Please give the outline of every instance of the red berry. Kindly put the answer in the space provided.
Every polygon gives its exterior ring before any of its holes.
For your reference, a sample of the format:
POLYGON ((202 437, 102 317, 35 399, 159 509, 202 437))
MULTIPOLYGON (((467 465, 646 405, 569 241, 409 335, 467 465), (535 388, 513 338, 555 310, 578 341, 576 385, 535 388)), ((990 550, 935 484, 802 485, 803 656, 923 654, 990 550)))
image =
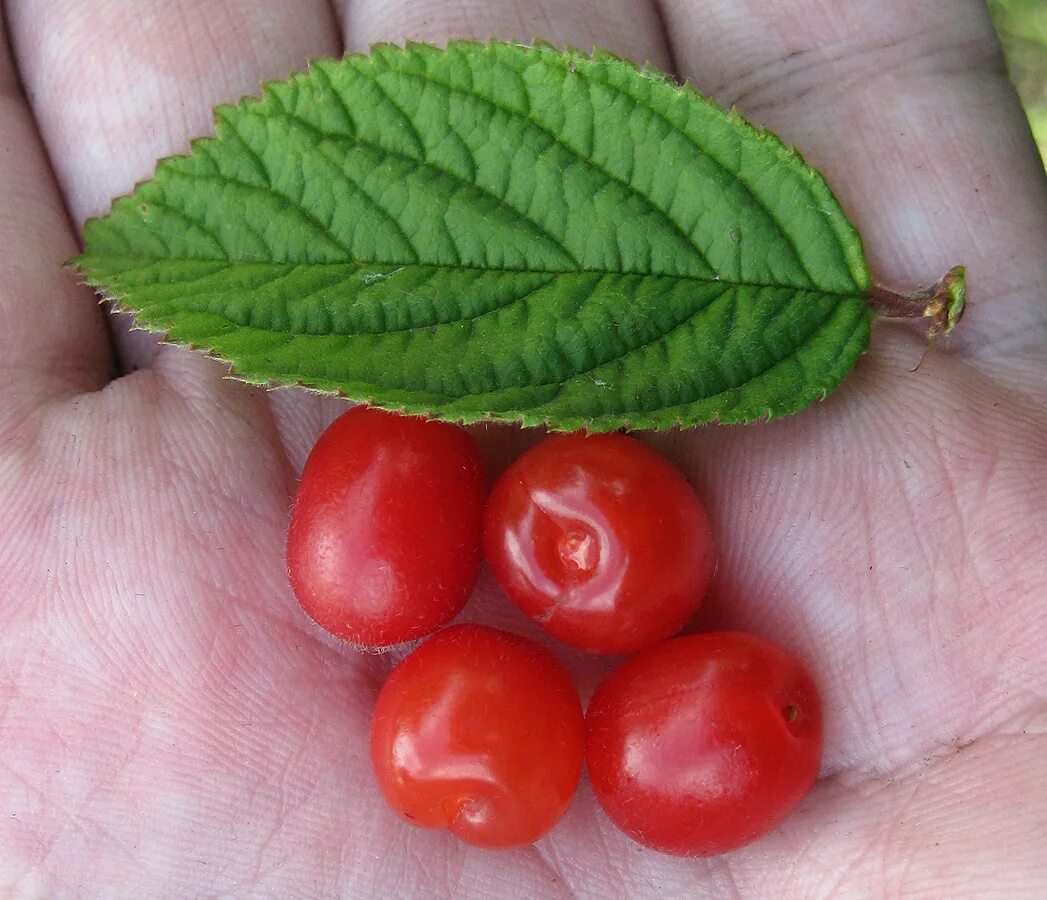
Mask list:
POLYGON ((714 561, 713 544, 706 512, 685 478, 662 457, 637 440, 620 434, 589 436, 576 434, 551 437, 519 458, 497 481, 489 500, 484 520, 484 549, 494 576, 512 600, 556 638, 579 648, 605 653, 627 653, 648 647, 676 633, 694 613, 708 588, 714 561))
POLYGON ((586 724, 586 762, 596 796, 606 813, 618 827, 639 843, 664 852, 698 856, 717 854, 745 845, 778 826, 811 788, 818 772, 822 748, 822 723, 818 691, 805 668, 785 651, 757 636, 723 631, 674 639, 627 660, 598 687, 588 708, 586 724))
POLYGON ((394 670, 378 695, 371 735, 371 757, 379 785, 391 807, 415 826, 446 829, 467 843, 483 847, 513 847, 535 842, 558 822, 573 796, 582 768, 584 737, 582 710, 568 673, 547 651, 524 638, 480 625, 457 625, 432 637, 394 670))
POLYGON ((372 408, 355 407, 338 418, 319 439, 306 464, 294 504, 288 538, 287 560, 292 589, 304 610, 325 629, 346 640, 369 646, 386 646, 427 635, 460 612, 474 585, 480 560, 480 535, 486 483, 478 447, 463 430, 450 424, 397 415, 372 408))

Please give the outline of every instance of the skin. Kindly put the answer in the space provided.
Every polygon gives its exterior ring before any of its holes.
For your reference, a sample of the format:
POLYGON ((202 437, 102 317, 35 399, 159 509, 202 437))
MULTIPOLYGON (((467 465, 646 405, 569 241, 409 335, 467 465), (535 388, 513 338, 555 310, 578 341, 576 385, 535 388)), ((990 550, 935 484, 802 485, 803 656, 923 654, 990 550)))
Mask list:
MULTIPOLYGON (((7 0, 0 17, 12 53, 0 42, 0 664, 0 894, 11 896, 150 896, 643 897, 1042 896, 1047 890, 1047 626, 1042 609, 1047 587, 1047 415, 1043 403, 1043 357, 1047 336, 1047 192, 1043 173, 1002 66, 985 12, 977 0, 790 0, 617 0, 362 0, 330 6, 325 0, 184 0, 154 5, 115 0, 7 0), (685 861, 640 850, 601 817, 585 783, 562 824, 536 847, 490 854, 398 822, 371 783, 366 724, 379 681, 397 656, 362 656, 327 641, 301 614, 287 586, 282 559, 289 497, 308 448, 343 405, 284 390, 270 395, 222 380, 222 367, 111 325, 60 263, 76 250, 76 227, 209 125, 209 105, 236 98, 320 55, 381 40, 494 34, 608 48, 673 70, 792 141, 823 171, 865 237, 870 262, 881 283, 904 291, 932 281, 957 261, 969 266, 971 304, 951 346, 927 354, 912 323, 881 323, 857 370, 827 402, 785 421, 746 428, 709 428, 661 437, 655 443, 699 484, 722 552, 715 584, 696 625, 757 630, 800 656, 823 689, 827 732, 822 778, 795 816, 763 842, 721 858, 685 861)), ((533 635, 534 629, 482 580, 468 617, 533 635)), ((495 470, 535 437, 493 426, 480 434, 495 470)), ((587 694, 608 662, 558 649, 587 694)))

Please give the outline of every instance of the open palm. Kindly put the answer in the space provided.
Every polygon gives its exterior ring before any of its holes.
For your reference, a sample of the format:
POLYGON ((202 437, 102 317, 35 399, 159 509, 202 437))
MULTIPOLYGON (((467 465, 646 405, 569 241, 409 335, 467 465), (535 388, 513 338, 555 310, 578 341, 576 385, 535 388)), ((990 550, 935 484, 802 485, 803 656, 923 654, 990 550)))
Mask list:
MULTIPOLYGON (((957 896, 1047 892, 1047 409, 1045 405, 1047 189, 980 4, 972 0, 792 0, 512 0, 186 0, 152 5, 123 0, 7 0, 0 18, 18 66, 0 43, 0 886, 2 896, 698 897, 957 896), (795 142, 826 175, 864 235, 875 274, 891 287, 917 287, 959 261, 968 264, 973 302, 951 348, 933 350, 917 371, 922 338, 905 327, 877 326, 872 350, 830 400, 786 421, 750 427, 711 427, 650 438, 691 475, 710 508, 722 552, 713 591, 695 626, 754 629, 805 658, 823 687, 828 733, 822 780, 785 826, 752 847, 709 861, 679 860, 640 849, 606 824, 585 783, 562 825, 532 849, 489 853, 404 825, 385 808, 371 781, 365 738, 373 695, 394 657, 356 654, 327 639, 301 615, 285 582, 283 548, 289 498, 308 448, 342 405, 289 390, 267 394, 223 379, 220 366, 113 325, 111 339, 99 309, 58 265, 76 250, 70 221, 96 214, 209 124, 208 109, 319 57, 379 40, 494 35, 608 48, 676 72, 795 142)), ((532 632, 484 578, 466 615, 532 632)), ((493 426, 478 433, 496 469, 535 436, 493 426)), ((609 662, 558 649, 587 695, 609 662)))

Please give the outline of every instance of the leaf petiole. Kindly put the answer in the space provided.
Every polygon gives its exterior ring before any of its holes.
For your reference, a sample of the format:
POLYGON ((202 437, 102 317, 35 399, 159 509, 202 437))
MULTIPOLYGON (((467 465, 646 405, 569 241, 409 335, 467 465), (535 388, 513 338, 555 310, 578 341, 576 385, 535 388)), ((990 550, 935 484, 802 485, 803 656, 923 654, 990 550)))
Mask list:
POLYGON ((877 315, 886 318, 930 318, 927 336, 928 342, 933 343, 943 336, 947 336, 959 322, 965 309, 966 297, 965 270, 963 266, 955 266, 932 286, 903 295, 875 285, 866 291, 866 300, 877 315))

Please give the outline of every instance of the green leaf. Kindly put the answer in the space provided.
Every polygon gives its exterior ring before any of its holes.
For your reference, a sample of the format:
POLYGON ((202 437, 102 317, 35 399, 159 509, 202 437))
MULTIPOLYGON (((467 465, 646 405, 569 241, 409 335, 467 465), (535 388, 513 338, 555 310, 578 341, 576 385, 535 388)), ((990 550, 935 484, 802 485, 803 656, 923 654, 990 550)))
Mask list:
POLYGON ((73 262, 121 308, 136 312, 139 325, 228 360, 236 376, 255 383, 298 383, 384 406, 463 422, 491 418, 563 428, 663 427, 709 421, 738 422, 795 412, 834 388, 867 346, 871 314, 862 294, 870 284, 858 236, 820 175, 774 137, 660 75, 610 56, 500 43, 454 42, 445 50, 425 45, 375 47, 370 55, 315 62, 306 73, 266 86, 262 98, 216 109, 216 137, 194 141, 190 155, 163 160, 154 178, 84 228, 85 252, 73 262))

